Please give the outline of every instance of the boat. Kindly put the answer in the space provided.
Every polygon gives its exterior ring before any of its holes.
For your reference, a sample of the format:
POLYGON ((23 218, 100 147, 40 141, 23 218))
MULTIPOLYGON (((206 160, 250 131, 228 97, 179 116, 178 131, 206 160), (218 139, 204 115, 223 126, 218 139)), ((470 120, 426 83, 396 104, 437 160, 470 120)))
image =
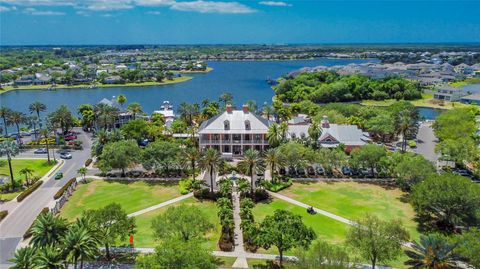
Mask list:
POLYGON ((278 83, 278 81, 276 80, 272 80, 271 78, 267 78, 266 80, 267 84, 269 84, 271 86, 277 85, 278 83))

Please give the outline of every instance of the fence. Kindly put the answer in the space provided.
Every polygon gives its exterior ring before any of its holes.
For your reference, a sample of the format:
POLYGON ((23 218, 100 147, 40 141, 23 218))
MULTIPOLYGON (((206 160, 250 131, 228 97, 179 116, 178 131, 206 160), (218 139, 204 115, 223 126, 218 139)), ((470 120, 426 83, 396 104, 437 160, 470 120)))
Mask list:
POLYGON ((59 199, 55 200, 55 204, 54 207, 50 208, 50 212, 51 212, 54 214, 56 214, 60 212, 60 210, 63 206, 68 200, 68 199, 73 193, 74 192, 77 185, 77 180, 75 180, 65 191, 61 197, 59 199))

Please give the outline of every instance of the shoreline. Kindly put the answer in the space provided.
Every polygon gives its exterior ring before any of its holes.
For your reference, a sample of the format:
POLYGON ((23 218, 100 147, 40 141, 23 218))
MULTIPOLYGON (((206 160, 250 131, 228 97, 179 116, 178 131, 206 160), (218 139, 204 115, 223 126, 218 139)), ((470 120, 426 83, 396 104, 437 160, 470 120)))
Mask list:
POLYGON ((24 90, 49 90, 51 87, 53 90, 60 89, 95 89, 102 88, 125 87, 137 87, 156 86, 160 86, 173 84, 180 83, 194 79, 190 76, 181 76, 183 77, 178 77, 171 80, 167 80, 160 83, 154 82, 131 83, 117 84, 97 84, 93 85, 89 84, 69 85, 71 86, 63 85, 58 85, 52 88, 52 85, 36 85, 20 87, 15 88, 10 86, 0 90, 0 95, 11 91, 24 90))
POLYGON ((187 70, 176 71, 177 73, 184 74, 205 74, 210 72, 214 70, 213 68, 209 67, 207 67, 206 70, 200 70, 196 71, 192 70, 186 71, 187 70))
MULTIPOLYGON (((456 108, 460 108, 479 107, 475 105, 465 104, 458 102, 448 102, 443 105, 435 104, 430 103, 429 101, 433 100, 432 95, 430 94, 424 94, 422 99, 412 100, 405 100, 411 103, 416 107, 421 108, 430 108, 435 109, 448 110, 456 108)), ((369 100, 364 100, 359 103, 365 106, 382 107, 386 107, 392 105, 397 100, 393 99, 390 99, 381 101, 369 100)))

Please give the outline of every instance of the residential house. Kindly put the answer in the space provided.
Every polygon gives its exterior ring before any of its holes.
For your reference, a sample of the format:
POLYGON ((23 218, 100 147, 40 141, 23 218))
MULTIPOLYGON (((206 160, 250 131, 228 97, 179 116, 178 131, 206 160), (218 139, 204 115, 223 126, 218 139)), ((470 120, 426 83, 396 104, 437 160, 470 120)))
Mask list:
POLYGON ((115 119, 114 124, 116 128, 119 128, 128 122, 132 120, 133 120, 133 114, 124 110, 124 108, 118 103, 117 98, 116 96, 112 96, 111 100, 104 98, 97 104, 105 104, 115 108, 118 109, 119 113, 115 119))
POLYGON ((479 105, 480 107, 480 93, 475 93, 477 94, 473 94, 461 97, 460 102, 468 104, 472 104, 479 105))
POLYGON ((437 100, 452 101, 459 101, 463 96, 467 95, 467 93, 458 88, 453 87, 451 86, 445 85, 443 86, 442 86, 433 93, 433 98, 437 100))
POLYGON ((116 75, 114 76, 110 76, 105 78, 103 81, 104 84, 119 84, 123 82, 124 81, 121 76, 116 75))
POLYGON ((161 105, 160 110, 157 110, 153 111, 153 114, 162 114, 165 120, 165 125, 168 127, 170 127, 176 117, 173 110, 173 106, 171 105, 169 101, 164 101, 162 107, 161 105))
POLYGON ((241 110, 234 110, 231 105, 227 105, 226 111, 202 123, 198 131, 199 137, 199 145, 201 150, 208 148, 214 148, 220 152, 224 157, 231 157, 242 156, 247 149, 255 149, 259 151, 263 151, 268 148, 268 143, 267 134, 271 122, 264 118, 249 111, 248 105, 244 105, 241 110))

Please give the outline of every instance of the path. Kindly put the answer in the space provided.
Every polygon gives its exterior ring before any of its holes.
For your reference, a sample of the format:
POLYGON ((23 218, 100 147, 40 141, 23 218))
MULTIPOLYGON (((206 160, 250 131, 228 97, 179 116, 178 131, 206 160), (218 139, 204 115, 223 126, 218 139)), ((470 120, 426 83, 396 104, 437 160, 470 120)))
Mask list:
POLYGON ((188 194, 177 197, 172 199, 153 206, 149 207, 133 213, 129 214, 128 217, 133 217, 150 212, 155 210, 172 204, 183 200, 188 198, 193 197, 193 193, 188 193, 188 194))
POLYGON ((438 159, 438 154, 435 153, 435 148, 437 143, 437 139, 434 133, 431 122, 425 122, 420 124, 417 136, 417 153, 423 155, 426 159, 436 163, 438 159))
MULTIPOLYGON (((349 225, 353 225, 356 223, 352 221, 342 217, 323 210, 314 207, 312 208, 316 211, 315 212, 341 222, 349 225)), ((308 205, 281 194, 273 192, 267 191, 271 196, 285 201, 290 203, 307 209, 312 207, 308 205)))
POLYGON ((235 268, 248 268, 248 264, 245 255, 243 235, 241 228, 240 205, 240 193, 236 189, 236 185, 232 194, 233 204, 233 208, 234 226, 235 224, 234 231, 234 240, 235 248, 233 254, 237 258, 232 267, 235 268))

